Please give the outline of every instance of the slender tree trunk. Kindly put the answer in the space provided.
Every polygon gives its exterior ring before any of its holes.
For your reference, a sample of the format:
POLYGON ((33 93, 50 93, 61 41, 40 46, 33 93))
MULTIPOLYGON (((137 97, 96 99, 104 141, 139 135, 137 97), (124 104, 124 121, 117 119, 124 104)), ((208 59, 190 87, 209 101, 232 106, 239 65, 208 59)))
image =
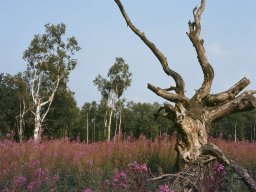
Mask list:
POLYGON ((250 140, 252 143, 253 139, 253 131, 254 123, 252 121, 252 124, 250 132, 250 140))
POLYGON ((117 138, 118 132, 117 134, 118 128, 118 119, 116 118, 115 123, 115 127, 114 138, 114 142, 117 138))
POLYGON ((38 142, 39 141, 41 140, 42 132, 41 116, 40 114, 41 108, 41 106, 39 105, 36 106, 35 117, 35 123, 34 136, 34 140, 38 142))
POLYGON ((234 134, 235 144, 237 141, 237 120, 236 120, 234 128, 235 130, 234 134))
POLYGON ((256 129, 255 131, 256 127, 256 116, 255 114, 253 125, 253 140, 255 143, 255 133, 256 129))
POLYGON ((108 111, 106 110, 104 117, 104 129, 103 134, 105 138, 105 136, 107 131, 108 119, 107 121, 108 115, 108 111))
POLYGON ((93 138, 93 130, 94 128, 92 124, 91 129, 91 143, 95 142, 94 141, 93 138))
POLYGON ((88 112, 87 112, 86 116, 87 114, 86 127, 86 142, 89 143, 89 125, 88 112))
POLYGON ((111 139, 111 126, 113 111, 112 107, 110 112, 109 119, 108 130, 108 134, 107 141, 110 141, 111 139))
POLYGON ((22 105, 20 102, 20 108, 19 123, 19 127, 18 129, 19 139, 21 143, 23 140, 24 125, 25 125, 24 121, 24 117, 25 115, 29 109, 26 109, 26 107, 25 100, 22 100, 22 105))
POLYGON ((24 122, 23 117, 20 116, 19 119, 19 131, 18 129, 19 139, 21 143, 23 140, 23 124, 24 122))
POLYGON ((121 126, 122 122, 122 106, 120 109, 119 117, 119 121, 118 132, 118 136, 121 136, 122 132, 121 126))
POLYGON ((94 115, 93 128, 93 140, 95 143, 95 133, 96 135, 95 130, 95 117, 94 115))
MULTIPOLYGON (((23 111, 20 103, 20 114, 18 118, 19 118, 19 125, 18 129, 19 139, 21 143, 23 139, 23 130, 24 116, 24 109, 23 107, 23 111)), ((23 103, 24 105, 24 102, 23 103)))
POLYGON ((255 133, 256 123, 254 121, 253 126, 253 142, 255 142, 255 133))

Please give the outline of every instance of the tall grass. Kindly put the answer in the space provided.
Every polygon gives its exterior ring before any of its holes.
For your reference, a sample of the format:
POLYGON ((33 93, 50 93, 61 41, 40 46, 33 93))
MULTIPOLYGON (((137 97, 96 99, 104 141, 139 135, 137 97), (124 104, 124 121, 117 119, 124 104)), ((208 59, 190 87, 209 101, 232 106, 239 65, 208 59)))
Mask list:
POLYGON ((235 160, 245 168, 252 174, 255 179, 256 177, 256 143, 252 143, 247 141, 241 141, 236 143, 231 141, 227 141, 218 139, 211 142, 213 142, 221 148, 228 157, 233 159, 235 160))
POLYGON ((170 172, 175 160, 175 154, 172 143, 164 139, 153 142, 142 137, 141 139, 132 141, 100 142, 91 144, 87 144, 78 142, 72 142, 65 140, 56 140, 46 141, 39 144, 32 141, 28 141, 23 143, 17 143, 13 141, 7 140, 0 142, 0 189, 6 191, 17 190, 39 191, 46 190, 71 191, 75 188, 78 192, 87 186, 96 185, 101 185, 103 181, 107 179, 111 180, 114 174, 115 170, 120 170, 125 169, 130 164, 136 162, 140 164, 146 164, 154 170, 162 170, 166 172, 170 172))
MULTIPOLYGON (((174 149, 175 139, 162 138, 152 141, 142 138, 136 140, 108 142, 101 142, 89 144, 78 142, 71 142, 67 140, 55 140, 45 141, 39 144, 32 141, 28 141, 23 143, 19 143, 9 140, 0 141, 0 191, 91 191, 128 191, 132 188, 133 190, 139 187, 147 191, 167 191, 168 186, 163 183, 143 183, 142 180, 147 180, 152 174, 171 173, 174 166, 176 155, 174 149), (147 169, 145 172, 139 171, 147 169)), ((256 177, 256 144, 246 142, 236 143, 219 140, 212 141, 217 144, 226 154, 240 163, 253 173, 256 177)))

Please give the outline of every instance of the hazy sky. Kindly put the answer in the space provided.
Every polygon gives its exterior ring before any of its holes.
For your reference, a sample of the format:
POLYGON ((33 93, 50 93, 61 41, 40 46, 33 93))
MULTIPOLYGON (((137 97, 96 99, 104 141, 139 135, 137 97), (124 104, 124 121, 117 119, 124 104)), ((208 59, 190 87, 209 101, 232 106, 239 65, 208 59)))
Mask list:
MULTIPOLYGON (((126 99, 135 101, 150 102, 156 101, 163 103, 164 101, 146 88, 148 82, 160 87, 166 88, 173 84, 173 80, 166 76, 157 60, 145 45, 127 27, 114 0, 0 0, 0 21, 1 25, 0 36, 0 72, 15 74, 25 70, 26 64, 22 57, 23 52, 28 46, 34 35, 44 32, 44 24, 49 23, 56 24, 62 22, 67 25, 67 37, 72 35, 76 37, 82 49, 75 57, 78 61, 78 67, 71 73, 69 86, 74 93, 79 106, 82 106, 85 101, 99 100, 101 96, 92 82, 99 73, 105 76, 109 68, 114 62, 116 57, 123 57, 128 64, 133 75, 132 85, 125 93, 126 99)), ((215 71, 212 93, 225 90, 245 76, 252 80, 249 89, 256 89, 256 0, 208 0, 205 11, 202 17, 202 32, 201 36, 204 40, 207 56, 215 71)), ((168 59, 170 67, 182 75, 186 83, 187 96, 192 96, 194 90, 199 88, 202 82, 203 74, 197 61, 195 52, 186 34, 188 30, 187 21, 192 18, 192 9, 201 2, 197 0, 182 1, 178 0, 122 0, 133 23, 145 33, 151 41, 155 43, 168 59)))

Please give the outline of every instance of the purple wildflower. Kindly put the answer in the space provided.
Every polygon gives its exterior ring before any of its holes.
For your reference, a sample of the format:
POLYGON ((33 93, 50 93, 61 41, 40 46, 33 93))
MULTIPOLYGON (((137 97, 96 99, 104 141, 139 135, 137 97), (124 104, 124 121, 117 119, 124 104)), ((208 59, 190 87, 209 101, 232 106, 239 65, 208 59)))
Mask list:
POLYGON ((217 173, 221 173, 225 172, 225 168, 224 165, 218 162, 217 162, 214 167, 214 171, 217 173))
POLYGON ((108 179, 107 179, 103 181, 102 185, 103 189, 108 190, 110 186, 110 183, 108 179))
POLYGON ((33 190, 33 185, 34 184, 30 183, 27 188, 29 192, 32 192, 33 190))
POLYGON ((26 177, 24 176, 20 176, 20 177, 16 179, 15 183, 18 185, 22 185, 26 183, 26 177))
POLYGON ((35 160, 32 161, 31 166, 34 167, 39 167, 41 163, 40 160, 35 159, 35 160))
POLYGON ((164 184, 166 185, 160 185, 160 192, 172 192, 168 185, 164 184))
POLYGON ((146 164, 138 164, 137 162, 133 162, 135 163, 132 163, 128 165, 130 169, 135 171, 136 172, 141 173, 145 173, 149 170, 148 169, 146 164))
POLYGON ((116 192, 119 188, 119 187, 123 189, 126 189, 127 185, 126 186, 127 178, 127 173, 123 171, 121 171, 115 170, 114 178, 113 179, 113 183, 114 187, 116 190, 116 192))
POLYGON ((56 182, 60 179, 59 176, 60 175, 54 175, 53 177, 53 181, 56 182))
POLYGON ((84 188, 83 192, 93 192, 93 190, 89 188, 85 189, 84 188))

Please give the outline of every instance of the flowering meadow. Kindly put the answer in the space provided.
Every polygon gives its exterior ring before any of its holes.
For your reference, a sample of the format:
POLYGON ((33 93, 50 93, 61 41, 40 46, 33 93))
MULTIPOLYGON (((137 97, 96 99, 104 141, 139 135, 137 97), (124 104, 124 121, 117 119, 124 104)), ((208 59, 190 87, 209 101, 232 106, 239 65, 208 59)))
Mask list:
MULTIPOLYGON (((151 141, 144 138, 136 140, 130 140, 110 142, 101 142, 88 144, 77 141, 71 142, 67 140, 53 140, 37 143, 30 141, 19 143, 9 140, 0 141, 0 191, 4 192, 13 191, 26 191, 30 192, 35 191, 69 191, 96 192, 100 191, 119 192, 123 191, 148 192, 174 192, 168 180, 162 181, 150 181, 151 178, 158 176, 164 173, 169 173, 173 172, 175 160, 175 154, 174 147, 175 143, 174 139, 164 138, 151 141)), ((256 174, 256 144, 244 142, 240 143, 236 143, 218 140, 213 141, 230 156, 238 161, 245 167, 255 176, 256 174)), ((225 167, 220 164, 216 164, 214 168, 216 172, 215 176, 224 173, 225 167)), ((217 180, 221 178, 213 178, 217 180)))

